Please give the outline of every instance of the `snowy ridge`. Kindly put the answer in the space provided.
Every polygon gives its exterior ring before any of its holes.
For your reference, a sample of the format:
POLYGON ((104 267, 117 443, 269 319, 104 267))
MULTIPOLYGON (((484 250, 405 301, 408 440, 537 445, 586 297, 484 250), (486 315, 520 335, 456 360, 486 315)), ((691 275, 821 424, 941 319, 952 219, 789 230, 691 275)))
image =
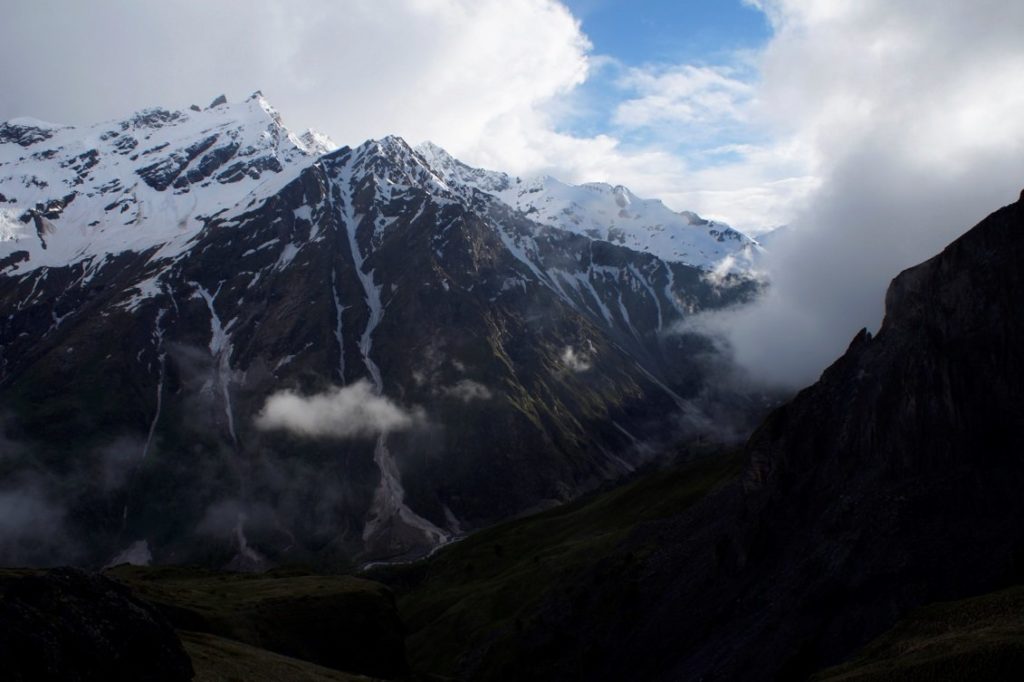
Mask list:
POLYGON ((45 266, 62 266, 85 258, 129 251, 142 252, 158 247, 156 257, 172 257, 181 253, 211 217, 247 207, 278 192, 304 167, 337 145, 313 130, 300 137, 286 130, 278 113, 258 92, 243 102, 183 110, 147 109, 124 119, 84 127, 58 126, 29 119, 17 119, 0 124, 0 261, 20 251, 8 275, 45 266))
POLYGON ((761 249, 753 239, 723 223, 706 220, 691 212, 674 212, 657 199, 640 199, 623 186, 600 183, 569 185, 549 176, 527 179, 516 178, 504 173, 473 168, 459 161, 438 146, 428 142, 415 149, 448 185, 468 187, 490 194, 537 222, 595 239, 611 242, 673 262, 683 263, 711 271, 726 269, 732 273, 751 270, 761 249))
MULTIPOLYGON (((231 218, 275 194, 318 159, 339 149, 327 136, 312 130, 298 136, 288 130, 277 112, 258 91, 243 102, 229 104, 220 97, 208 109, 145 109, 125 119, 82 127, 64 126, 22 117, 0 124, 0 265, 8 275, 48 266, 62 266, 90 257, 154 250, 153 258, 178 257, 212 217, 231 218)), ((659 200, 640 199, 624 187, 595 183, 573 186, 547 176, 530 179, 469 167, 430 142, 413 149, 394 136, 366 142, 353 150, 353 173, 374 175, 382 199, 415 186, 445 200, 466 202, 482 191, 541 224, 620 245, 670 261, 696 266, 717 274, 751 271, 761 250, 757 242, 725 224, 706 220, 690 212, 673 212, 659 200)), ((375 226, 375 241, 390 224, 382 217, 375 226)), ((288 267, 297 249, 283 254, 278 268, 288 267)))
POLYGON ((231 357, 233 350, 230 334, 231 322, 225 327, 216 311, 214 303, 220 292, 220 286, 213 294, 197 283, 192 282, 195 289, 194 297, 201 298, 208 308, 210 316, 210 332, 209 351, 215 363, 213 369, 214 375, 207 384, 208 390, 213 391, 215 387, 222 397, 226 422, 232 442, 237 446, 238 439, 235 427, 230 385, 232 380, 231 357))

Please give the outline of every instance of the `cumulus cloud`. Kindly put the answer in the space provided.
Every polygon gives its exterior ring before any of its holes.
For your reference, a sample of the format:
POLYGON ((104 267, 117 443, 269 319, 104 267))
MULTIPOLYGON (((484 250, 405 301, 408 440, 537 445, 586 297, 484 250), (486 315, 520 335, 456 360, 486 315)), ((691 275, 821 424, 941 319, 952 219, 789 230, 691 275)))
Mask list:
POLYGON ((353 0, 227 0, 213 3, 202 0, 181 0, 169 3, 131 3, 109 0, 82 3, 59 0, 13 0, 5 5, 5 18, 0 31, 0 60, 19 67, 0 73, 0 119, 24 114, 71 123, 108 119, 145 106, 205 104, 221 91, 236 100, 260 88, 292 124, 321 128, 343 143, 357 144, 367 138, 399 133, 413 141, 432 138, 460 152, 497 129, 513 133, 519 125, 533 125, 536 107, 585 80, 589 43, 569 10, 554 0, 353 0), (30 36, 46 35, 49 45, 75 48, 40 50, 30 36))
POLYGON ((256 427, 263 430, 283 430, 303 437, 348 439, 370 437, 384 433, 409 429, 424 420, 423 412, 418 409, 406 410, 385 397, 377 395, 369 381, 361 380, 349 386, 332 388, 326 392, 310 396, 303 396, 288 390, 271 395, 255 420, 256 427))
POLYGON ((1024 30, 1024 4, 992 0, 964 3, 935 3, 924 0, 823 3, 810 0, 764 0, 758 3, 772 20, 776 34, 762 56, 758 115, 773 121, 804 149, 820 182, 783 237, 773 243, 768 265, 773 284, 763 301, 745 310, 696 322, 727 336, 743 366, 765 381, 796 387, 812 381, 862 327, 876 328, 882 316, 885 286, 900 270, 928 258, 991 211, 1014 200, 1024 182, 1024 30))
POLYGON ((468 379, 464 379, 451 386, 442 388, 442 394, 447 396, 452 397, 467 403, 477 400, 490 400, 493 396, 493 392, 486 386, 478 382, 468 379))

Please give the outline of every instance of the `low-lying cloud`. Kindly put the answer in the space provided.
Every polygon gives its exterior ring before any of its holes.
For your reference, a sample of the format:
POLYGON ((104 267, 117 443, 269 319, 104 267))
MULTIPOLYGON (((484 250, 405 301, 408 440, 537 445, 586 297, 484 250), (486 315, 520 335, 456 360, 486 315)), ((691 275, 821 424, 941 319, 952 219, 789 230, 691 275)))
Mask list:
POLYGON ((68 533, 65 524, 67 512, 62 501, 55 492, 47 487, 44 481, 29 474, 21 474, 6 482, 0 490, 0 563, 7 565, 19 565, 36 566, 69 561, 77 554, 77 548, 68 533))
POLYGON ((924 0, 823 3, 806 0, 765 0, 756 3, 770 16, 776 33, 760 59, 762 79, 755 97, 761 118, 773 119, 809 152, 822 183, 785 233, 772 243, 767 264, 772 284, 763 299, 748 308, 695 322, 727 338, 740 364, 763 382, 795 388, 810 382, 842 351, 860 328, 876 329, 882 319, 885 288, 901 270, 927 259, 990 212, 1016 199, 1024 181, 1024 32, 1024 4, 990 0, 967 3, 936 3, 924 0))
POLYGON ((586 355, 578 352, 571 346, 567 346, 563 351, 560 357, 563 364, 570 370, 577 373, 588 371, 592 367, 592 363, 586 355))
POLYGON ((445 387, 442 391, 443 395, 457 399, 467 403, 478 400, 490 400, 493 396, 493 392, 486 386, 480 383, 470 379, 464 379, 451 386, 445 387))
POLYGON ((425 420, 420 408, 405 409, 384 396, 378 395, 368 381, 361 380, 349 386, 333 388, 323 393, 305 397, 289 389, 270 395, 254 422, 260 430, 281 430, 305 437, 347 439, 372 437, 383 433, 406 430, 425 420))

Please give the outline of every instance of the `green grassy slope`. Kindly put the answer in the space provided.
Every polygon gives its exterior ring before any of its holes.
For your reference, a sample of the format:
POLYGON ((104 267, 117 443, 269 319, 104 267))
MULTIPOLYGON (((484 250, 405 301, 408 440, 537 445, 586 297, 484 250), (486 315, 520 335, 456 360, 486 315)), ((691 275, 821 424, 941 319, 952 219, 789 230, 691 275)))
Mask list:
POLYGON ((108 575, 130 586, 139 597, 157 606, 178 630, 206 633, 337 670, 383 677, 401 677, 408 671, 404 651, 403 628, 395 609, 393 596, 385 586, 355 577, 339 575, 299 575, 286 571, 257 574, 222 573, 192 568, 156 567, 136 567, 124 565, 107 571, 108 575))
POLYGON ((300 660, 284 656, 232 640, 208 634, 182 631, 180 635, 183 645, 191 658, 196 675, 193 682, 280 682, 284 680, 291 682, 370 682, 371 678, 343 673, 300 660))
POLYGON ((814 680, 833 682, 954 682, 964 680, 981 682, 1019 679, 1024 668, 1024 587, 1017 586, 1006 590, 954 602, 932 604, 919 609, 902 620, 892 629, 872 642, 850 662, 818 674, 814 680))
MULTIPOLYGON (((384 567, 371 571, 368 576, 391 585, 398 595, 399 610, 409 631, 407 645, 411 666, 416 672, 450 676, 456 675, 463 655, 479 655, 482 650, 492 660, 487 667, 502 667, 505 658, 515 656, 514 647, 504 646, 528 628, 543 604, 575 590, 577 579, 611 556, 613 551, 638 523, 668 517, 687 508, 720 484, 738 475, 742 459, 737 455, 715 455, 686 466, 652 474, 616 490, 482 531, 442 550, 426 560, 407 565, 384 567)), ((632 561, 632 553, 614 557, 615 562, 632 561)))

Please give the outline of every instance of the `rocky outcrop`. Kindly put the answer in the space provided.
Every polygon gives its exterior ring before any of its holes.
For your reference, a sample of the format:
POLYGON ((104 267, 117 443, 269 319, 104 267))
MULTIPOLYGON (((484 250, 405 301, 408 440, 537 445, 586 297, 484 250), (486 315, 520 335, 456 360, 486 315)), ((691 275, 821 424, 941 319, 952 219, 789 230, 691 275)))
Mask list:
POLYGON ((184 682, 194 678, 191 662, 172 627, 154 608, 135 598, 127 588, 105 577, 70 569, 55 569, 43 575, 24 577, 8 583, 0 603, 0 658, 3 668, 3 678, 12 682, 107 682, 113 680, 150 680, 154 682, 184 682))

